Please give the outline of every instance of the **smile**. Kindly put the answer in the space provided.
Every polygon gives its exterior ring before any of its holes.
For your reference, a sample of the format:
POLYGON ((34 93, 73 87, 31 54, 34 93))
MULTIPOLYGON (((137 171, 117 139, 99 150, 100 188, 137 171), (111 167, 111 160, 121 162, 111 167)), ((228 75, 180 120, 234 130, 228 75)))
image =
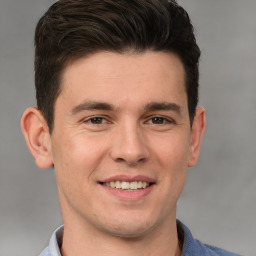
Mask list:
POLYGON ((122 190, 130 191, 128 190, 134 191, 132 190, 144 189, 150 186, 151 184, 151 183, 144 181, 134 181, 130 182, 126 181, 113 181, 109 182, 105 182, 101 184, 108 187, 119 189, 122 190))

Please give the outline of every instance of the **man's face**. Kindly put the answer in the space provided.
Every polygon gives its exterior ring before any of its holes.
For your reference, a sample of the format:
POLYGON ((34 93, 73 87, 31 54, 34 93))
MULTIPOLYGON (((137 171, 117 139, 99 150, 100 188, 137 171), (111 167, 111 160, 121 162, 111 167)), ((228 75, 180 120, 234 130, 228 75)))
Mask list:
POLYGON ((120 236, 134 236, 144 234, 175 219, 176 203, 184 185, 187 167, 191 164, 191 132, 185 88, 185 75, 182 63, 174 54, 168 53, 121 54, 105 52, 101 52, 73 62, 64 71, 62 83, 62 90, 56 101, 54 127, 51 139, 51 157, 55 167, 64 223, 78 222, 87 227, 120 236))

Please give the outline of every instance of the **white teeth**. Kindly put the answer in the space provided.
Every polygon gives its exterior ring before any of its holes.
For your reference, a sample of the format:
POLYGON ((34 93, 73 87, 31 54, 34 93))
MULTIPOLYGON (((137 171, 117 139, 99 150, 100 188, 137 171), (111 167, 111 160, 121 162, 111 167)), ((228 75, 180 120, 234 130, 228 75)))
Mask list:
POLYGON ((116 188, 121 189, 122 187, 121 182, 119 181, 114 182, 116 183, 115 186, 116 188))
POLYGON ((149 186, 149 183, 145 181, 135 181, 131 182, 123 181, 113 181, 105 183, 104 184, 104 185, 109 187, 114 188, 125 190, 131 190, 144 189, 149 186))
POLYGON ((137 188, 137 182, 131 182, 129 188, 130 186, 130 189, 136 190, 137 188))
POLYGON ((110 187, 113 188, 115 188, 115 182, 111 181, 110 183, 110 187))
POLYGON ((129 183, 130 182, 122 182, 121 185, 122 189, 129 189, 130 188, 129 183))

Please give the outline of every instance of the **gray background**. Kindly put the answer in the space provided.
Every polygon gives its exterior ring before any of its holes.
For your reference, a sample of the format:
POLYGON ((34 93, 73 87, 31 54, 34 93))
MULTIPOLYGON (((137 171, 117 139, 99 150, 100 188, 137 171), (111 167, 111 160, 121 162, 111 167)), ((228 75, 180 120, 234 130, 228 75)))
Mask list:
MULTIPOLYGON (((202 50, 200 104, 206 108, 208 125, 203 144, 200 160, 197 167, 189 169, 187 183, 179 203, 178 217, 191 228, 194 235, 203 241, 246 255, 256 255, 256 151, 256 96, 256 0, 183 0, 179 1, 188 11, 196 28, 198 42, 202 50)), ((37 255, 46 245, 52 232, 61 222, 61 218, 53 170, 38 170, 26 147, 20 128, 20 117, 27 106, 35 105, 33 81, 33 35, 36 22, 54 0, 0 0, 0 113, 0 256, 20 256, 37 255)))

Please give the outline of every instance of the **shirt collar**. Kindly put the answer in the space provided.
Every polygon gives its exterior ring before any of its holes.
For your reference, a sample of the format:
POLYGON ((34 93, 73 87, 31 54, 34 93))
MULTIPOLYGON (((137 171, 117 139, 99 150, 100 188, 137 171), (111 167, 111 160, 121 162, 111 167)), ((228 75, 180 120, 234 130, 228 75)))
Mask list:
MULTIPOLYGON (((177 221, 177 227, 178 231, 179 241, 181 241, 183 245, 182 248, 182 254, 181 256, 204 255, 205 250, 205 246, 200 242, 192 237, 192 235, 190 231, 183 223, 178 220, 177 221)), ((61 256, 60 249, 62 244, 62 240, 63 236, 64 227, 62 224, 62 226, 55 230, 53 234, 50 239, 49 246, 46 250, 48 249, 48 254, 45 255, 50 256, 61 256)), ((44 256, 44 254, 41 254, 41 256, 44 256)))
POLYGON ((61 256, 60 249, 62 245, 63 234, 64 230, 64 225, 63 225, 56 229, 52 235, 50 240, 48 250, 49 248, 49 256, 61 256))

